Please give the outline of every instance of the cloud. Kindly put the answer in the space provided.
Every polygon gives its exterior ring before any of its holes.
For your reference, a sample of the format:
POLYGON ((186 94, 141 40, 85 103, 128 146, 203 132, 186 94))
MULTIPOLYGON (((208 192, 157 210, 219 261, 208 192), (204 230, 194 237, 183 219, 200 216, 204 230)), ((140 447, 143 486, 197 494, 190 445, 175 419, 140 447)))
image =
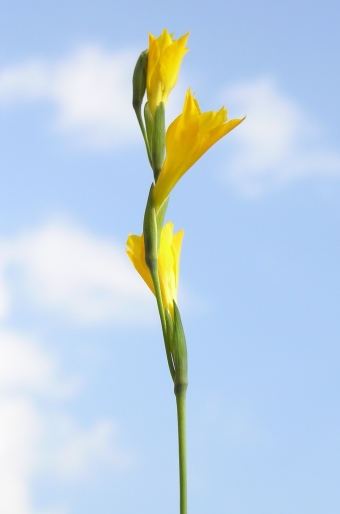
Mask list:
MULTIPOLYGON (((55 110, 52 126, 55 131, 71 135, 75 141, 84 148, 100 149, 116 147, 142 141, 141 135, 132 106, 132 74, 139 51, 130 50, 108 51, 95 44, 88 44, 73 52, 66 58, 50 62, 40 59, 34 59, 0 70, 0 108, 11 107, 33 102, 38 103, 47 102, 53 105, 55 110)), ((172 120, 181 112, 185 92, 183 74, 173 92, 167 107, 167 120, 172 120)))
POLYGON ((32 512, 31 507, 31 499, 29 487, 29 481, 34 470, 36 458, 36 448, 37 440, 41 432, 41 418, 31 400, 22 395, 18 396, 9 396, 0 393, 0 511, 9 514, 29 514, 32 512))
POLYGON ((5 276, 5 270, 10 260, 10 248, 8 244, 0 239, 0 320, 5 318, 8 312, 10 301, 9 293, 8 289, 6 285, 5 276))
POLYGON ((86 145, 102 148, 122 145, 141 139, 131 103, 131 76, 138 53, 128 50, 109 52, 96 45, 87 45, 73 53, 67 58, 52 63, 35 59, 0 71, 0 105, 7 106, 31 102, 45 101, 50 102, 55 106, 55 118, 53 125, 56 130, 69 133, 86 145))
MULTIPOLYGON (((0 327, 0 513, 13 514, 38 514, 33 508, 33 501, 30 484, 32 477, 36 475, 41 457, 39 448, 45 431, 45 426, 48 422, 48 418, 38 407, 37 397, 48 397, 50 401, 56 398, 55 391, 59 384, 63 392, 68 388, 69 380, 58 377, 55 361, 42 348, 35 339, 0 327)), ((62 514, 60 508, 46 512, 62 514)))
MULTIPOLYGON (((60 397, 56 405, 55 387, 59 385, 63 391, 67 388, 70 380, 61 376, 55 359, 33 338, 0 327, 0 512, 8 514, 38 514, 34 507, 34 499, 31 492, 31 483, 33 479, 47 474, 62 481, 91 479, 102 468, 111 468, 119 472, 129 469, 134 461, 132 454, 122 449, 118 439, 116 426, 111 420, 97 419, 91 427, 82 428, 74 417, 65 414, 60 408, 60 397), (39 401, 41 397, 48 398, 49 407, 45 410, 39 401)), ((46 510, 44 514, 66 512, 63 508, 52 506, 52 510, 46 510)))
POLYGON ((95 324, 109 321, 117 323, 144 322, 143 316, 148 317, 148 305, 152 306, 152 297, 129 263, 122 248, 112 241, 98 238, 68 223, 59 221, 49 223, 39 229, 25 232, 15 237, 0 240, 0 291, 2 322, 0 326, 0 511, 9 514, 64 514, 69 511, 68 506, 51 505, 42 511, 35 508, 31 485, 33 480, 48 476, 60 482, 71 481, 89 481, 101 471, 111 469, 120 473, 129 469, 135 463, 133 454, 123 448, 119 440, 116 423, 109 419, 97 418, 84 428, 75 417, 65 413, 64 402, 80 393, 79 377, 64 377, 61 372, 61 362, 58 356, 46 351, 43 344, 34 336, 23 334, 3 325, 9 322, 13 302, 21 295, 38 306, 60 312, 80 324, 95 324), (43 407, 48 399, 48 408, 43 407))
POLYGON ((152 295, 130 264, 122 247, 111 240, 99 238, 65 222, 58 221, 49 223, 37 230, 24 233, 15 238, 4 241, 0 245, 3 250, 2 257, 4 277, 0 281, 0 298, 4 299, 2 307, 3 315, 8 311, 12 295, 23 296, 27 298, 37 306, 56 312, 74 322, 81 325, 116 324, 149 324, 153 321, 152 295), (6 274, 6 269, 10 269, 10 279, 6 274))
POLYGON ((34 340, 15 333, 11 330, 0 328, 0 391, 10 391, 14 388, 34 391, 47 388, 53 369, 52 362, 42 352, 34 340))
POLYGON ((340 152, 330 149, 324 141, 325 137, 319 123, 314 120, 305 113, 296 102, 282 93, 274 79, 268 77, 242 83, 231 87, 223 95, 226 104, 231 111, 241 116, 246 113, 247 117, 243 124, 232 133, 235 146, 234 153, 228 163, 227 179, 242 192, 248 195, 256 196, 285 185, 290 182, 303 177, 318 176, 340 176, 340 152))

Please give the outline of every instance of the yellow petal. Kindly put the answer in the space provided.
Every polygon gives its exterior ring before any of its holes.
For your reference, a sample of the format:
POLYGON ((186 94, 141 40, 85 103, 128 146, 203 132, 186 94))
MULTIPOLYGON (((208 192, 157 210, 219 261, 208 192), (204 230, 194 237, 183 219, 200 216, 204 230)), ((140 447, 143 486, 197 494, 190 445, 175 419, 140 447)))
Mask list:
MULTIPOLYGON (((177 301, 177 294, 179 271, 179 264, 181 244, 183 236, 183 230, 173 235, 173 224, 169 222, 162 228, 158 260, 158 270, 162 299, 164 307, 170 310, 171 315, 173 315, 173 300, 177 301)), ((129 235, 127 242, 127 253, 131 261, 135 268, 147 284, 154 294, 154 289, 149 270, 145 263, 145 255, 144 236, 129 235)))
POLYGON ((235 119, 227 121, 227 111, 223 106, 218 112, 210 111, 202 113, 200 109, 197 101, 188 89, 186 96, 182 113, 169 127, 166 136, 166 157, 161 171, 153 191, 155 206, 157 210, 176 184, 189 168, 212 146, 234 128, 241 123, 244 119, 235 119))
POLYGON ((153 75, 156 66, 159 60, 160 55, 160 51, 158 43, 156 38, 151 34, 149 34, 149 45, 148 56, 147 75, 146 79, 147 83, 147 89, 150 89, 151 85, 151 79, 153 75))
POLYGON ((145 260, 145 254, 144 239, 143 235, 141 236, 133 235, 129 234, 126 245, 127 246, 126 252, 132 263, 137 271, 146 283, 150 289, 154 293, 154 288, 149 269, 146 265, 145 260))
POLYGON ((163 84, 164 90, 164 97, 163 101, 166 102, 168 96, 171 90, 176 85, 181 64, 183 57, 187 53, 188 49, 185 47, 189 34, 188 34, 175 41, 165 49, 161 56, 160 61, 160 77, 163 84))
POLYGON ((151 114, 154 116, 156 109, 160 102, 166 103, 170 92, 177 82, 180 67, 183 57, 187 51, 186 44, 189 33, 183 36, 177 40, 173 40, 172 36, 164 29, 161 35, 157 38, 150 34, 149 37, 149 53, 146 84, 148 103, 151 114))
POLYGON ((163 30, 161 34, 157 39, 158 44, 160 52, 164 52, 165 49, 173 43, 173 40, 171 36, 166 29, 163 29, 163 30))
POLYGON ((227 115, 226 110, 223 106, 217 113, 214 111, 209 111, 201 114, 200 119, 200 137, 204 137, 210 131, 221 125, 227 120, 227 115))
POLYGON ((166 138, 166 157, 161 172, 154 189, 154 199, 156 211, 161 204, 188 168, 187 163, 191 158, 196 149, 200 127, 200 114, 197 108, 195 100, 189 89, 186 95, 182 113, 170 126, 167 131, 166 138))
POLYGON ((244 118, 242 119, 236 119, 230 120, 225 123, 221 125, 216 127, 210 131, 206 135, 204 139, 202 139, 201 143, 197 150, 192 156, 191 160, 188 160, 187 164, 189 165, 189 169, 208 149, 242 122, 244 118))
POLYGON ((182 229, 173 236, 173 248, 175 264, 175 280, 176 292, 178 288, 179 272, 180 255, 182 242, 184 234, 184 230, 182 229))

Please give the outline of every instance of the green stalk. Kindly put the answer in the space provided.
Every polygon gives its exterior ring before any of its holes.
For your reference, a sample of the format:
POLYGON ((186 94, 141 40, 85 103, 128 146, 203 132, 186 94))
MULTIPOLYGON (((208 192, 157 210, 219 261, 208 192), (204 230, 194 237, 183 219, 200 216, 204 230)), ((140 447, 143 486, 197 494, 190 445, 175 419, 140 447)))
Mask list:
POLYGON ((140 108, 139 109, 135 109, 136 116, 142 133, 146 148, 149 161, 149 162, 152 168, 152 162, 150 150, 150 147, 147 135, 145 129, 144 125, 140 108))
POLYGON ((158 266, 149 268, 150 272, 153 282, 155 290, 155 294, 158 308, 161 322, 163 336, 166 353, 169 368, 172 379, 174 379, 175 373, 173 362, 168 342, 166 323, 166 321, 162 299, 160 286, 158 274, 158 266))
POLYGON ((182 386, 176 386, 175 390, 177 409, 178 433, 179 462, 179 472, 180 494, 180 514, 187 514, 187 477, 186 454, 186 394, 187 384, 182 386))

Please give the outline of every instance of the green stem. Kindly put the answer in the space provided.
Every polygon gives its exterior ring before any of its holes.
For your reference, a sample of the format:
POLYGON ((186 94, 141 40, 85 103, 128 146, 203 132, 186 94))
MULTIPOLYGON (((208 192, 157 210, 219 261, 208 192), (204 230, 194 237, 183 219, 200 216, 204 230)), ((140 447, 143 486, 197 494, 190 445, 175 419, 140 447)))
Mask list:
POLYGON ((166 324, 166 320, 162 301, 161 292, 158 274, 158 268, 152 268, 151 266, 150 271, 154 286, 156 299, 160 317, 164 342, 168 364, 170 372, 172 379, 174 379, 175 373, 174 367, 169 347, 167 333, 166 324))
POLYGON ((178 433, 179 461, 180 494, 180 514, 187 514, 187 480, 186 457, 186 393, 187 385, 179 386, 181 385, 175 387, 175 391, 177 408, 178 433))
POLYGON ((150 148, 147 136, 144 125, 140 108, 136 108, 135 111, 137 118, 143 137, 146 147, 148 157, 151 168, 152 166, 152 161, 151 157, 150 148))

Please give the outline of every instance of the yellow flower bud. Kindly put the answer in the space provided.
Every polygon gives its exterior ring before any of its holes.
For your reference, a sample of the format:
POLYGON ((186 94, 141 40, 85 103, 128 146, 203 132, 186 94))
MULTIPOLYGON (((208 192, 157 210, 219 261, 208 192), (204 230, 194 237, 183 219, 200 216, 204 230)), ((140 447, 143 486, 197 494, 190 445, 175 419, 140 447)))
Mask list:
POLYGON ((156 39, 151 33, 149 36, 149 47, 146 83, 148 103, 152 116, 154 116, 157 106, 162 102, 166 105, 169 94, 177 82, 179 71, 183 57, 188 50, 186 45, 189 33, 183 36, 177 40, 173 40, 171 35, 164 29, 161 35, 156 39))
MULTIPOLYGON (((174 225, 169 221, 162 229, 158 257, 158 270, 162 299, 164 309, 169 309, 173 318, 173 300, 177 301, 177 295, 179 272, 179 264, 181 247, 184 231, 182 230, 173 235, 173 229, 174 225)), ((127 248, 126 252, 135 268, 149 287, 151 291, 155 294, 154 288, 150 272, 145 261, 145 252, 144 235, 139 236, 129 234, 127 241, 127 248)))
POLYGON ((183 110, 181 115, 174 120, 169 127, 166 133, 166 157, 154 189, 154 204, 156 211, 180 179, 191 166, 213 145, 243 121, 244 119, 239 119, 227 120, 227 111, 223 106, 218 112, 212 111, 202 113, 198 103, 189 89, 186 94, 183 110))

